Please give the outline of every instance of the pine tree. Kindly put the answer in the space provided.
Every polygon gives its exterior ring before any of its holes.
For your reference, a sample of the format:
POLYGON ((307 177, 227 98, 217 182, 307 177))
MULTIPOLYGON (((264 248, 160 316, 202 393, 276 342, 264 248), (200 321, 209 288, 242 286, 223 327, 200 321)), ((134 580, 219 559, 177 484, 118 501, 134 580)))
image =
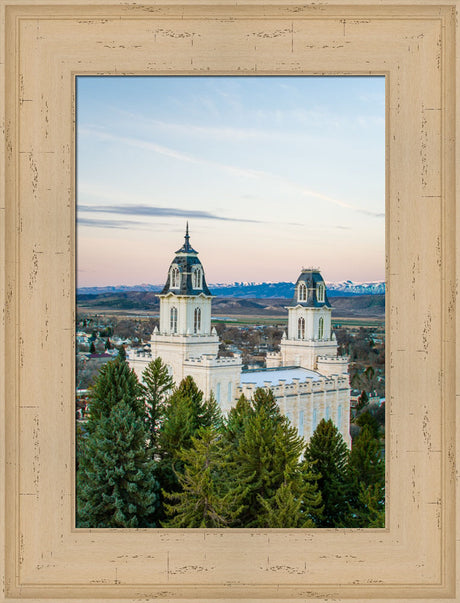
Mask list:
POLYGON ((191 404, 191 408, 193 424, 196 430, 202 427, 206 427, 212 425, 220 425, 222 420, 221 413, 212 394, 208 400, 204 400, 204 394, 197 386, 194 380, 191 376, 186 376, 180 383, 176 391, 178 395, 188 399, 191 404))
POLYGON ((166 498, 170 503, 164 505, 169 519, 161 523, 164 527, 203 528, 229 527, 242 510, 241 503, 245 493, 240 484, 231 481, 232 467, 228 446, 214 426, 199 429, 197 436, 192 438, 191 448, 181 451, 178 455, 184 465, 183 473, 178 476, 181 491, 176 493, 166 493, 166 498))
POLYGON ((282 483, 271 499, 267 500, 260 497, 259 501, 262 507, 261 516, 266 527, 275 528, 305 528, 314 527, 314 523, 310 517, 302 513, 301 509, 302 505, 302 500, 295 491, 292 481, 288 481, 282 483))
POLYGON ((286 419, 281 413, 273 393, 271 389, 257 388, 252 398, 252 405, 255 413, 262 411, 268 415, 272 419, 276 419, 274 420, 282 422, 286 419))
POLYGON ((225 425, 223 430, 223 434, 226 440, 236 445, 244 431, 245 424, 248 418, 254 415, 254 411, 252 408, 250 403, 242 393, 235 406, 230 409, 225 420, 225 425))
POLYGON ((355 508, 356 518, 356 525, 360 527, 375 528, 381 528, 385 527, 385 510, 384 487, 380 484, 369 485, 367 488, 361 483, 358 498, 357 510, 355 508))
POLYGON ((322 419, 316 429, 306 447, 305 458, 311 465, 314 471, 320 476, 318 480, 318 487, 321 493, 324 506, 323 516, 319 523, 319 527, 342 527, 347 524, 348 508, 347 504, 348 496, 347 467, 349 452, 341 434, 331 420, 322 419))
POLYGON ((155 464, 150 453, 145 444, 147 435, 142 419, 137 416, 131 405, 122 400, 112 408, 108 416, 100 415, 92 430, 81 444, 77 477, 77 527, 99 528, 104 527, 156 527, 155 516, 159 501, 158 493, 159 485, 155 477, 155 464))
POLYGON ((192 377, 187 376, 172 393, 164 407, 164 418, 160 427, 157 440, 158 447, 157 452, 161 460, 159 467, 159 477, 163 493, 174 493, 180 491, 179 475, 184 473, 184 463, 181 457, 181 452, 190 448, 192 444, 192 436, 196 435, 199 429, 212 426, 219 427, 222 422, 221 415, 213 396, 208 401, 203 400, 203 394, 196 385, 192 377))
POLYGON ((96 354, 96 350, 95 345, 93 340, 90 345, 90 354, 96 354))
POLYGON ((372 437, 378 439, 379 437, 380 426, 377 420, 370 412, 366 410, 359 415, 355 420, 355 423, 361 427, 367 426, 371 433, 372 437))
POLYGON ((307 459, 303 458, 299 466, 299 471, 302 487, 301 497, 302 501, 301 511, 304 516, 308 518, 309 522, 305 527, 318 527, 323 519, 324 507, 322 496, 318 483, 320 476, 314 469, 310 462, 307 459))
MULTIPOLYGON (((295 479, 299 458, 303 448, 303 441, 294 428, 290 427, 287 418, 280 413, 271 391, 259 389, 255 393, 252 410, 242 424, 242 431, 234 446, 233 457, 236 462, 236 473, 233 479, 245 485, 246 494, 243 499, 244 509, 236 523, 236 527, 271 527, 268 522, 273 521, 273 513, 280 513, 279 523, 286 521, 279 503, 291 494, 301 497, 301 492, 295 491, 294 484, 288 486, 289 482, 295 479), (278 491, 284 483, 284 488, 278 491)), ((290 518, 291 523, 297 525, 301 519, 290 518)), ((300 506, 290 506, 290 511, 296 507, 300 513, 300 506)))
POLYGON ((164 415, 164 407, 167 395, 172 389, 174 385, 173 379, 169 374, 166 366, 159 356, 148 364, 142 375, 143 384, 141 385, 146 405, 146 410, 147 430, 149 434, 149 447, 154 448, 156 445, 157 437, 159 428, 164 415))
POLYGON ((145 415, 145 405, 141 397, 141 389, 135 373, 126 362, 117 357, 114 361, 110 361, 103 365, 99 371, 98 375, 90 391, 89 408, 89 416, 86 427, 90 433, 98 424, 99 420, 103 417, 108 417, 113 407, 123 401, 132 408, 137 417, 144 419, 145 415))
POLYGON ((365 425, 355 442, 352 448, 350 455, 348 472, 349 472, 351 521, 353 526, 360 527, 371 527, 370 524, 384 521, 384 505, 385 471, 384 460, 381 455, 379 439, 374 438, 369 427, 365 425))

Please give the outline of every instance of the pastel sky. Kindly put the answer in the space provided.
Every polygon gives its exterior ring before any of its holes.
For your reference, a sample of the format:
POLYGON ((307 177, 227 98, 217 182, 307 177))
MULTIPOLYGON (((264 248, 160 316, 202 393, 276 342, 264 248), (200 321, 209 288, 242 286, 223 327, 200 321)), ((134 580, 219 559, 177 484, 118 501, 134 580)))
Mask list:
POLYGON ((175 251, 181 246, 187 219, 192 242, 205 268, 208 283, 240 281, 295 281, 302 266, 320 266, 325 280, 384 280, 385 182, 384 77, 177 77, 77 77, 77 286, 133 285, 143 283, 162 284, 175 251))

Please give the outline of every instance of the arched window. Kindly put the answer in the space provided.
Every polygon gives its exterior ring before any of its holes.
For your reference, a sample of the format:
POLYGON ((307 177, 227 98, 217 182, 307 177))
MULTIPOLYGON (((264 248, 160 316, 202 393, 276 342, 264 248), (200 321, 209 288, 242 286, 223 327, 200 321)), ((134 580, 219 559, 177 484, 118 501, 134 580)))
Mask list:
POLYGON ((299 414, 299 424, 298 431, 299 435, 303 437, 304 433, 304 412, 302 409, 299 414))
POLYGON ((318 339, 323 339, 324 335, 324 321, 323 317, 321 317, 319 318, 318 331, 318 339))
POLYGON ((304 339, 305 337, 305 319, 302 317, 301 316, 298 320, 298 339, 304 339))
POLYGON ((195 308, 194 313, 194 333, 199 333, 201 328, 201 309, 199 308, 195 308))
POLYGON ((170 283, 171 281, 170 287, 173 288, 177 288, 179 287, 180 279, 180 275, 179 270, 176 266, 171 269, 170 278, 170 283))
POLYGON ((221 401, 221 385, 222 384, 218 383, 216 385, 216 401, 219 405, 221 401))
POLYGON ((319 303, 323 303, 325 300, 325 288, 324 284, 320 283, 317 287, 317 300, 319 303))
POLYGON ((231 403, 232 401, 232 382, 228 382, 228 391, 227 393, 228 403, 231 403))
POLYGON ((328 405, 326 408, 326 420, 329 420, 330 418, 330 408, 328 405))
POLYGON ((316 430, 317 424, 317 410, 315 407, 313 410, 312 424, 313 422, 312 428, 313 426, 313 431, 316 430))
POLYGON ((170 329, 171 333, 177 333, 177 318, 178 314, 177 309, 176 307, 172 307, 170 311, 170 329))
POLYGON ((202 288, 202 273, 201 269, 197 268, 193 273, 193 287, 196 288, 202 288))
POLYGON ((337 421, 337 426, 340 431, 342 428, 342 406, 340 405, 338 406, 337 421))
POLYGON ((298 287, 298 301, 306 301, 307 297, 307 289, 305 284, 304 283, 300 283, 298 287))

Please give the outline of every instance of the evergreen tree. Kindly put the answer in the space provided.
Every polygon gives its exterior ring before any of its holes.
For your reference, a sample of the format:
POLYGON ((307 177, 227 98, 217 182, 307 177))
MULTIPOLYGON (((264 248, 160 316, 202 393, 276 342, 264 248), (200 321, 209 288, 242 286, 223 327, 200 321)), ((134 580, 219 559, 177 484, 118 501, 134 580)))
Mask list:
POLYGON ((212 394, 208 400, 203 400, 204 396, 203 392, 198 388, 194 380, 191 376, 186 376, 180 383, 176 391, 177 394, 189 400, 191 404, 192 419, 195 430, 197 430, 201 427, 206 427, 212 425, 219 426, 222 420, 221 413, 212 394))
POLYGON ((155 516, 159 500, 158 495, 159 485, 155 478, 155 465, 150 452, 145 445, 147 435, 142 419, 137 416, 131 405, 122 400, 114 406, 108 415, 100 415, 92 430, 81 444, 79 456, 79 466, 77 474, 77 526, 94 528, 109 527, 156 527, 155 516))
POLYGON ((90 345, 90 354, 96 354, 96 350, 95 345, 93 340, 90 345))
POLYGON ((366 424, 362 429, 352 448, 349 459, 349 469, 355 481, 362 483, 366 486, 383 482, 385 475, 384 461, 381 455, 379 441, 373 436, 370 428, 366 424))
POLYGON ((123 401, 132 408, 137 417, 144 419, 145 415, 145 405, 140 395, 141 389, 135 373, 126 362, 117 357, 114 361, 110 361, 102 366, 94 383, 90 390, 89 409, 89 417, 86 426, 89 432, 93 430, 102 417, 108 417, 113 407, 123 401))
POLYGON ((351 522, 354 527, 372 527, 369 525, 384 520, 384 501, 385 473, 384 460, 381 455, 379 439, 374 438, 369 427, 365 425, 355 442, 350 453, 349 468, 350 499, 349 504, 351 511, 351 522))
POLYGON ((173 392, 164 406, 164 417, 159 430, 157 441, 158 445, 157 452, 161 460, 159 467, 159 477, 161 485, 163 491, 168 493, 179 492, 181 488, 178 477, 184 470, 184 464, 182 456, 183 451, 189 449, 192 444, 192 436, 196 435, 199 429, 212 426, 219 427, 222 422, 220 411, 213 397, 206 401, 203 400, 203 394, 196 385, 192 377, 187 376, 173 392))
POLYGON ((380 484, 369 485, 367 488, 361 483, 358 498, 358 505, 356 511, 356 525, 360 527, 375 528, 381 528, 385 527, 385 508, 384 487, 380 484))
POLYGON ((142 375, 143 384, 141 385, 146 405, 146 410, 147 430, 149 434, 149 445, 151 448, 155 447, 159 428, 164 415, 164 407, 167 395, 172 389, 174 385, 173 379, 169 374, 166 366, 159 356, 148 364, 142 375))
POLYGON ((308 518, 308 524, 303 527, 320 526, 323 518, 324 506, 320 489, 318 483, 320 476, 308 460, 304 458, 299 465, 299 471, 302 487, 302 491, 301 495, 302 501, 301 511, 304 517, 308 518))
POLYGON ((121 345, 118 349, 118 353, 117 358, 118 358, 123 361, 126 361, 126 351, 124 345, 121 345))
POLYGON ((262 411, 273 420, 282 422, 286 420, 286 419, 281 413, 273 393, 271 389, 257 388, 252 398, 252 405, 255 413, 262 411))
POLYGON ((322 419, 316 429, 306 447, 305 458, 311 465, 316 473, 320 476, 318 480, 318 486, 321 493, 324 506, 323 516, 319 523, 319 527, 342 527, 347 524, 348 508, 347 504, 349 493, 347 477, 347 467, 349 452, 341 434, 331 420, 322 419))
POLYGON ((262 509, 261 516, 266 527, 275 528, 305 528, 314 527, 315 525, 312 519, 309 515, 302 513, 302 499, 296 491, 295 484, 291 481, 285 481, 279 487, 271 499, 266 499, 260 498, 260 502, 262 509))
MULTIPOLYGON (((289 482, 294 481, 298 468, 298 461, 303 448, 303 440, 297 435, 297 431, 289 425, 288 419, 280 413, 271 391, 260 389, 255 392, 252 410, 242 424, 241 436, 235 441, 233 455, 236 465, 235 481, 245 485, 244 508, 236 523, 237 527, 270 527, 269 522, 273 521, 274 514, 279 513, 279 524, 287 520, 283 510, 279 505, 291 495, 298 498, 289 508, 290 514, 296 509, 300 513, 301 505, 297 505, 298 500, 302 495, 294 483, 288 486, 289 482)), ((289 520, 294 526, 301 521, 297 516, 289 520)))
POLYGON ((254 411, 252 408, 250 403, 242 393, 235 406, 230 409, 225 420, 225 425, 223 430, 223 434, 227 441, 231 442, 236 445, 244 431, 245 425, 248 418, 254 415, 254 411))
POLYGON ((214 426, 209 426, 198 431, 197 437, 192 437, 191 447, 180 452, 178 456, 184 465, 183 473, 177 477, 182 491, 175 493, 165 493, 166 499, 172 502, 164 505, 169 519, 161 523, 165 527, 207 527, 211 528, 228 527, 241 512, 241 502, 245 493, 239 484, 231 480, 232 470, 232 463, 229 452, 229 444, 224 443, 223 439, 214 426))
POLYGON ((362 428, 366 426, 368 427, 371 433, 372 437, 378 440, 379 436, 380 427, 377 419, 367 410, 363 412, 356 418, 355 423, 362 428))

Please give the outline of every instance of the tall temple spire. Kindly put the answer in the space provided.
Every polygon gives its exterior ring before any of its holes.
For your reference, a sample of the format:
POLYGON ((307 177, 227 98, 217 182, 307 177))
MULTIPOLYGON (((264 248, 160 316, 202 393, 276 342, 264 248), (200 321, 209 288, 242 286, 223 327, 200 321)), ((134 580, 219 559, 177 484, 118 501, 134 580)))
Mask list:
POLYGON ((187 220, 186 225, 185 240, 184 244, 181 249, 175 252, 177 253, 198 253, 191 247, 190 243, 189 226, 187 220))
POLYGON ((186 223, 185 246, 188 247, 189 247, 189 241, 190 237, 189 235, 189 231, 188 220, 186 223))

